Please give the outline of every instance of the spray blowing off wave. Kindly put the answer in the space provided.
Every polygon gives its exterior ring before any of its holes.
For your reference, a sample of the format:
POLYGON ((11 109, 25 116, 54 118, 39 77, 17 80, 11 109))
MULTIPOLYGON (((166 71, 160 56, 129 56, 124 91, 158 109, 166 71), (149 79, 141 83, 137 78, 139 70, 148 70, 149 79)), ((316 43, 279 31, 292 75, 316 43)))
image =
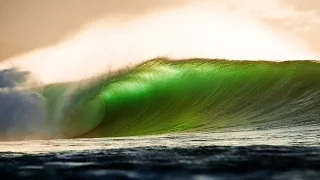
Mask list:
POLYGON ((319 59, 318 55, 307 48, 305 44, 293 37, 277 33, 273 31, 258 21, 243 15, 236 14, 219 6, 215 7, 198 4, 154 13, 128 21, 119 21, 112 18, 112 17, 100 20, 87 26, 77 34, 71 38, 67 38, 62 42, 54 46, 37 50, 9 60, 10 65, 16 66, 20 68, 31 72, 45 83, 49 83, 78 80, 90 77, 106 71, 112 71, 136 64, 142 61, 156 57, 165 57, 177 59, 194 58, 224 58, 238 60, 254 60, 261 59, 265 60, 308 59, 319 59))
MULTIPOLYGON (((131 69, 126 70, 115 75, 93 79, 84 82, 52 84, 37 90, 43 98, 43 106, 47 108, 48 116, 46 122, 36 134, 46 133, 41 137, 54 138, 96 137, 141 135, 187 131, 213 131, 227 128, 250 129, 261 128, 268 129, 284 127, 315 126, 320 126, 320 63, 310 61, 287 61, 283 62, 208 60, 193 59, 184 61, 169 61, 165 59, 156 59, 144 63, 131 69)), ((21 126, 16 132, 22 131, 21 126)), ((15 131, 11 131, 12 138, 15 131)))

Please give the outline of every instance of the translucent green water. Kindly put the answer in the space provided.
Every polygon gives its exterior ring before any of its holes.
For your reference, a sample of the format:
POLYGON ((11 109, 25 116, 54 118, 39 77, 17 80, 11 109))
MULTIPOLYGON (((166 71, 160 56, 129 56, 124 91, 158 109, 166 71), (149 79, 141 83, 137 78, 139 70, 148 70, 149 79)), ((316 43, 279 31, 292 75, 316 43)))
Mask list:
POLYGON ((76 137, 96 137, 142 135, 181 131, 212 131, 220 128, 233 127, 250 127, 258 125, 267 128, 271 125, 276 126, 296 126, 320 123, 320 64, 312 61, 291 61, 281 62, 259 61, 237 61, 197 59, 178 61, 172 61, 165 59, 156 59, 141 64, 131 69, 112 76, 106 76, 85 82, 68 84, 58 84, 46 86, 42 93, 47 100, 49 112, 49 120, 46 126, 57 127, 54 136, 67 138, 76 137))

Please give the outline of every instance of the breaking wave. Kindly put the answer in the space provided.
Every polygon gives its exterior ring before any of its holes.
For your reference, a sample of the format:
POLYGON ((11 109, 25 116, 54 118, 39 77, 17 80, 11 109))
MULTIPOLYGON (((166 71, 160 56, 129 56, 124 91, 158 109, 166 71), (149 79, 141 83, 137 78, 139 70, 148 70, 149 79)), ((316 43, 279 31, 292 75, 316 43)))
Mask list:
POLYGON ((17 88, 17 84, 22 83, 25 74, 14 70, 5 70, 1 72, 0 103, 0 139, 5 140, 40 139, 96 137, 125 136, 180 132, 227 131, 236 129, 242 131, 258 129, 291 128, 320 125, 320 64, 316 61, 240 61, 201 59, 175 60, 163 58, 157 58, 117 72, 102 75, 98 77, 75 82, 58 83, 30 88, 17 88))
POLYGON ((187 131, 212 131, 231 128, 245 129, 260 128, 267 129, 271 128, 304 126, 320 124, 320 63, 313 61, 285 61, 281 62, 261 61, 241 61, 194 59, 175 61, 161 58, 148 61, 137 66, 114 74, 79 82, 47 85, 39 91, 46 101, 48 112, 48 117, 44 129, 50 129, 45 132, 50 132, 49 138, 101 137, 141 135, 187 131))

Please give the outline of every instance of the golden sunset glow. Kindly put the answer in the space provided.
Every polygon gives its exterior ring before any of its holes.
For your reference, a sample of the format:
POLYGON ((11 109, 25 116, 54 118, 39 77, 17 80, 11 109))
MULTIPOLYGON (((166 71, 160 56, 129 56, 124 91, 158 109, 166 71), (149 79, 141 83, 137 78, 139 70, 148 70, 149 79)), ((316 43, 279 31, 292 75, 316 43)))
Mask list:
POLYGON ((212 6, 204 1, 201 3, 181 6, 146 14, 126 21, 121 21, 114 17, 103 17, 86 24, 76 33, 66 36, 63 40, 48 47, 44 47, 16 56, 5 61, 6 66, 17 66, 22 69, 31 71, 41 80, 46 83, 61 81, 71 81, 93 76, 100 72, 110 71, 156 57, 163 56, 176 59, 197 57, 202 58, 223 58, 237 60, 282 60, 319 59, 319 55, 302 40, 290 34, 278 32, 254 18, 245 13, 233 12, 228 10, 222 6, 212 6))

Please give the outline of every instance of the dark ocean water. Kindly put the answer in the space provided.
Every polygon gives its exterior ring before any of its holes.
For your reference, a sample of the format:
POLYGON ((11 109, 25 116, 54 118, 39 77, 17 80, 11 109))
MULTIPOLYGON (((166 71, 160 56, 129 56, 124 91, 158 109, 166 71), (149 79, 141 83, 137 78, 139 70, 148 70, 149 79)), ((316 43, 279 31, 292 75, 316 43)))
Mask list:
POLYGON ((166 135, 116 138, 73 139, 3 142, 0 147, 0 179, 6 179, 194 179, 198 180, 215 179, 274 179, 278 180, 287 179, 320 179, 320 129, 309 127, 292 129, 281 129, 250 131, 239 131, 212 133, 170 134, 166 135))

